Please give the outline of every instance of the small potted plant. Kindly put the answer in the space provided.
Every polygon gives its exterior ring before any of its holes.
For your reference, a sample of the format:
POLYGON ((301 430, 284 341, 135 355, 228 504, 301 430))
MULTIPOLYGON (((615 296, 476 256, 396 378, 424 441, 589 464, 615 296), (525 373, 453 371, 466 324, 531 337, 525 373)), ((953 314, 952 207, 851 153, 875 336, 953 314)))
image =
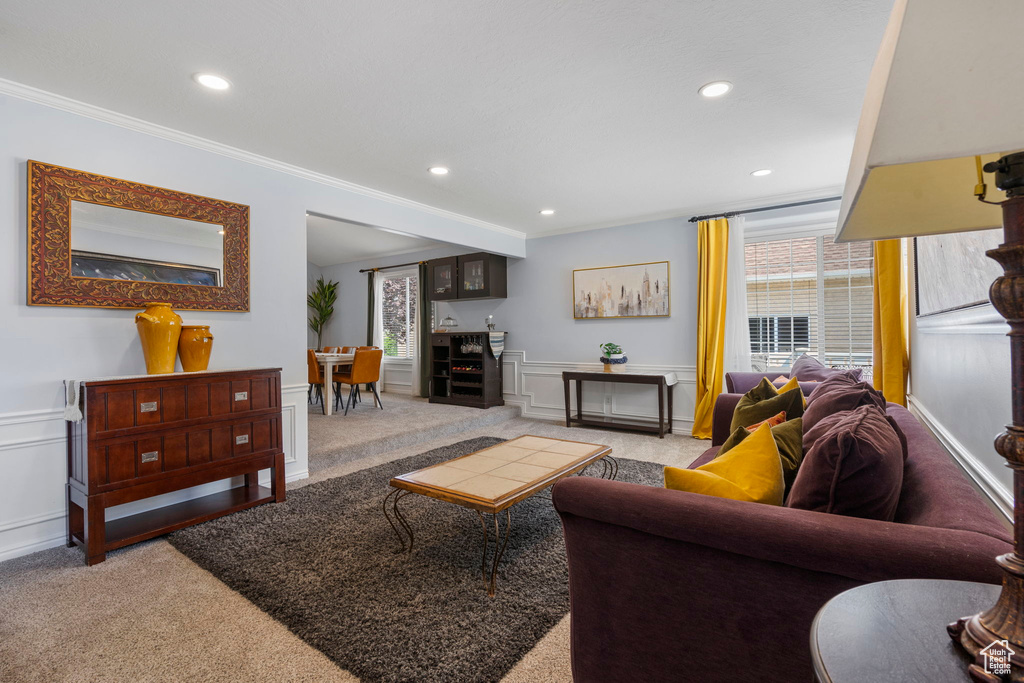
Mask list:
POLYGON ((602 350, 603 354, 599 360, 607 366, 618 365, 623 365, 629 360, 624 354, 622 348, 618 344, 612 343, 606 343, 598 345, 602 350))

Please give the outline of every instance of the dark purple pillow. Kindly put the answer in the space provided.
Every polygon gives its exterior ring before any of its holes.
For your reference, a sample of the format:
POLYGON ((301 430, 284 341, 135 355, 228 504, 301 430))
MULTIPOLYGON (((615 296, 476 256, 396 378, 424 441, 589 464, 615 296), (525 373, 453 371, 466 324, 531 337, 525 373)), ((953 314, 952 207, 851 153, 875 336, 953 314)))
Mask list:
POLYGON ((886 521, 894 520, 902 486, 905 451, 905 443, 894 429, 892 420, 873 405, 863 405, 855 409, 829 416, 805 434, 815 436, 812 448, 806 453, 786 502, 787 507, 886 521))
POLYGON ((833 414, 854 409, 863 405, 873 405, 884 414, 887 404, 883 395, 868 384, 857 380, 846 374, 832 376, 820 383, 808 400, 803 418, 805 435, 804 439, 805 451, 809 446, 807 434, 822 419, 833 414))
POLYGON ((855 380, 861 380, 863 369, 857 368, 846 370, 829 368, 825 366, 814 357, 803 353, 791 366, 790 376, 795 377, 801 382, 826 380, 830 377, 840 375, 846 375, 855 380))

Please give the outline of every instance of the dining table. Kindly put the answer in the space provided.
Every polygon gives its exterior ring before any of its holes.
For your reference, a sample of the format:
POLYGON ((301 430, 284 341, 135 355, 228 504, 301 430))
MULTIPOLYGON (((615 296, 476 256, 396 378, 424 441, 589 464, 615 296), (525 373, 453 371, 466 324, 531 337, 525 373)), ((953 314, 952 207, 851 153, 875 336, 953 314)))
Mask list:
POLYGON ((316 352, 315 355, 318 362, 323 368, 324 384, 326 392, 324 399, 324 411, 327 416, 332 415, 333 401, 329 398, 333 396, 333 389, 334 385, 333 376, 335 366, 351 366, 354 359, 354 353, 334 353, 316 352))

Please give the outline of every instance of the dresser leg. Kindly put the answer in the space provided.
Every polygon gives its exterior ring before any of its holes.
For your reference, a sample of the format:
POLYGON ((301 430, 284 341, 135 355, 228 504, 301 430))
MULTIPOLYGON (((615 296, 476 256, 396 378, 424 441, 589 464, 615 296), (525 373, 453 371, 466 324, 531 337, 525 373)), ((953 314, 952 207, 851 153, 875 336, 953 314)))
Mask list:
POLYGON ((104 547, 105 543, 105 511, 103 505, 87 499, 85 513, 84 536, 87 565, 91 566, 104 561, 105 557, 104 547))
POLYGON ((275 502, 285 502, 285 476, 284 457, 283 453, 279 453, 275 459, 275 464, 272 470, 272 478, 271 485, 272 493, 275 498, 275 502))
POLYGON ((72 502, 71 497, 71 484, 65 485, 65 491, 68 497, 68 548, 75 548, 75 536, 81 539, 85 538, 83 528, 85 523, 84 512, 79 506, 72 502))

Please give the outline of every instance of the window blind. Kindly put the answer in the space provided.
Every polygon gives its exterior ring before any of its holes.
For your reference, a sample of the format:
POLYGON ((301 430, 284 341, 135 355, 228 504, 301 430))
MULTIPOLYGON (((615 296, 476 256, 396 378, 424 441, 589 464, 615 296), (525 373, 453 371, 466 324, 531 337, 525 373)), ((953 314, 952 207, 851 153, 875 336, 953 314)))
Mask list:
POLYGON ((382 293, 383 299, 382 305, 383 347, 385 356, 397 358, 414 358, 416 354, 416 306, 418 286, 417 275, 405 273, 388 274, 383 281, 382 293))
POLYGON ((753 368, 760 370, 770 367, 789 366, 803 352, 813 355, 829 367, 862 367, 869 376, 872 360, 872 243, 835 244, 824 235, 795 238, 748 242, 745 246, 747 294, 753 368))

